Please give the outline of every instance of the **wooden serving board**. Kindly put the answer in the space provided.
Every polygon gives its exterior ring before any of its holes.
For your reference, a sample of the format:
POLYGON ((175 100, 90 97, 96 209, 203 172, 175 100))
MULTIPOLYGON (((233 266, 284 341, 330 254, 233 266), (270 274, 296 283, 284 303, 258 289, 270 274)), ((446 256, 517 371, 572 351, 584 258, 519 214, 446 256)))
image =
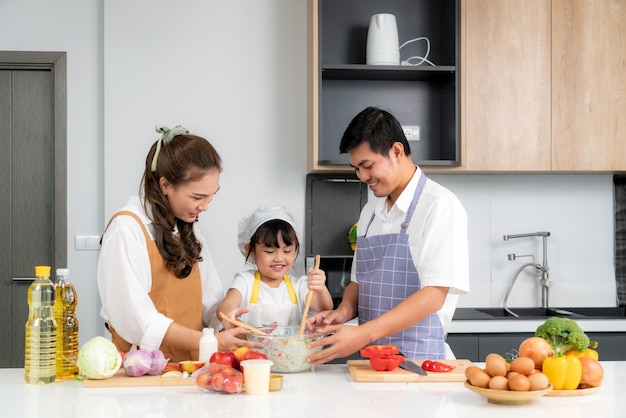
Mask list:
POLYGON ((108 379, 98 380, 85 378, 83 381, 83 386, 87 388, 102 387, 131 387, 154 386, 191 386, 195 385, 195 379, 190 377, 185 378, 181 377, 167 377, 146 375, 137 377, 129 377, 122 368, 114 375, 114 376, 108 379))
POLYGON ((552 390, 544 396, 560 397, 564 397, 581 396, 591 395, 596 393, 600 390, 601 386, 593 387, 584 389, 568 390, 552 390))
MULTIPOLYGON (((432 372, 428 372, 427 376, 424 376, 398 368, 392 371, 377 371, 371 367, 368 360, 348 360, 347 364, 349 372, 353 381, 358 382, 458 382, 462 382, 466 380, 465 375, 465 370, 470 366, 474 364, 470 361, 461 359, 462 360, 439 360, 437 361, 455 366, 453 370, 449 372, 442 372, 438 373, 432 372)), ((424 360, 413 360, 414 363, 421 365, 424 360)))

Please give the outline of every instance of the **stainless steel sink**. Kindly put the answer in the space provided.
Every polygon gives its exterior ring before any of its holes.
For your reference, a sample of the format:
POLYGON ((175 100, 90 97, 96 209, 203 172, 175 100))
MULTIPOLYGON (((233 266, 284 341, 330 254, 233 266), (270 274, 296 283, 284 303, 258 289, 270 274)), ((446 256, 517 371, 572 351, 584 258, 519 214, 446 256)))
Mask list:
POLYGON ((488 307, 486 308, 457 308, 453 320, 472 320, 495 319, 516 319, 545 318, 553 316, 568 317, 575 319, 626 319, 626 307, 605 307, 565 308, 513 307, 508 308, 518 317, 513 316, 502 307, 488 307))

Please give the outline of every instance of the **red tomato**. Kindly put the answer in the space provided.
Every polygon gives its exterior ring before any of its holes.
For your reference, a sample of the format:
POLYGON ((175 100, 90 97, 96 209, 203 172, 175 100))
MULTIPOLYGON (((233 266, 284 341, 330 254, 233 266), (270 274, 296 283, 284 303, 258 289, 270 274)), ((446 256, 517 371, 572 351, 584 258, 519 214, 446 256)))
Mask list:
POLYGON ((405 357, 400 355, 392 355, 390 356, 380 356, 370 357, 370 364, 375 370, 380 371, 391 371, 397 368, 405 359, 405 357))
POLYGON ((224 389, 224 385, 225 377, 223 374, 218 372, 213 375, 212 380, 212 384, 214 388, 214 390, 218 391, 222 391, 224 389))
POLYGON ((227 366, 223 366, 221 370, 221 372, 225 377, 229 377, 234 375, 236 372, 236 371, 233 367, 227 366))
POLYGON ((208 364, 208 373, 211 375, 215 373, 220 372, 224 365, 218 363, 212 362, 208 364))
POLYGON ((196 377, 196 385, 201 388, 208 388, 212 381, 212 376, 208 373, 199 373, 196 377))
POLYGON ((242 391, 243 389, 243 379, 238 379, 237 376, 229 376, 224 382, 224 390, 228 393, 238 393, 242 391))
POLYGON ((360 355, 365 358, 397 355, 399 352, 398 347, 393 345, 372 345, 364 348, 360 350, 360 355))

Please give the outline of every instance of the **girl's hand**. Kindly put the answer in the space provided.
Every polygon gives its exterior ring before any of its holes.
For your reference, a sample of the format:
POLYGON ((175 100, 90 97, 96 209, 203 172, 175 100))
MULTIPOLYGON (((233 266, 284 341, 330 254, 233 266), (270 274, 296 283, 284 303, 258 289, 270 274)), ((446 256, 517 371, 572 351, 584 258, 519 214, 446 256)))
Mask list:
POLYGON ((239 347, 245 346, 251 348, 255 348, 260 346, 262 344, 259 342, 254 342, 246 340, 245 338, 248 332, 245 328, 239 327, 235 327, 218 333, 217 332, 216 337, 218 341, 218 351, 230 351, 239 347))
MULTIPOLYGON (((249 312, 249 308, 237 308, 225 313, 225 315, 231 318, 239 319, 239 316, 249 312)), ((224 329, 229 329, 234 328, 234 325, 233 325, 227 321, 222 321, 222 323, 224 327, 224 329)))
POLYGON ((324 271, 320 269, 309 268, 308 273, 308 288, 310 291, 319 292, 326 291, 327 289, 325 284, 326 280, 326 276, 324 271))

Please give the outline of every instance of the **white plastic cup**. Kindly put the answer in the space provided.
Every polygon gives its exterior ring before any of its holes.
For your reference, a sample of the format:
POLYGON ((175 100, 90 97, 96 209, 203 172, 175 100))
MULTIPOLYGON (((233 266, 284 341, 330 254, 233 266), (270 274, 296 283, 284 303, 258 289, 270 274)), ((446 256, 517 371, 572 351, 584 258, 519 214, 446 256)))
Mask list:
POLYGON ((251 360, 243 360, 240 364, 243 369, 245 389, 246 394, 255 395, 261 395, 269 393, 270 379, 270 371, 274 361, 263 359, 253 359, 251 360))

